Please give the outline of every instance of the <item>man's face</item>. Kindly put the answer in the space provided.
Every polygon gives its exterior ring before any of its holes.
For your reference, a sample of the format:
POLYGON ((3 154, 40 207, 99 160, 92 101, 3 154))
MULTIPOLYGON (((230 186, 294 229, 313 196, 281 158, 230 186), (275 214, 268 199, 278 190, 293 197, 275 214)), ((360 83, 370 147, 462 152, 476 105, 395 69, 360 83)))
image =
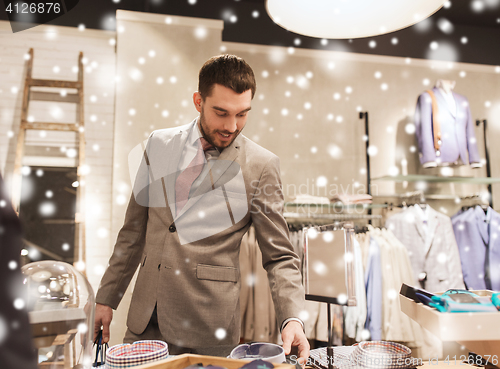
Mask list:
POLYGON ((246 123, 248 114, 251 108, 252 93, 251 89, 239 94, 230 89, 218 84, 215 84, 210 95, 203 100, 201 96, 198 92, 194 92, 193 99, 196 109, 200 112, 199 127, 202 134, 209 143, 221 150, 229 146, 243 129, 246 123))

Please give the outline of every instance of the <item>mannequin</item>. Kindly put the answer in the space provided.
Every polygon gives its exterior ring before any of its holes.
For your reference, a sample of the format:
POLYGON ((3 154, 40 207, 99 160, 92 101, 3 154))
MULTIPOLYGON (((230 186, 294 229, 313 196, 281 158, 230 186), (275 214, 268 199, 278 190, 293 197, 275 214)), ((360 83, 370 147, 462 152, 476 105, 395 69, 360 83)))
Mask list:
POLYGON ((467 98, 454 92, 455 81, 438 79, 434 88, 421 94, 418 99, 415 115, 415 124, 421 164, 425 169, 439 166, 458 166, 470 163, 473 168, 481 167, 471 115, 467 98))

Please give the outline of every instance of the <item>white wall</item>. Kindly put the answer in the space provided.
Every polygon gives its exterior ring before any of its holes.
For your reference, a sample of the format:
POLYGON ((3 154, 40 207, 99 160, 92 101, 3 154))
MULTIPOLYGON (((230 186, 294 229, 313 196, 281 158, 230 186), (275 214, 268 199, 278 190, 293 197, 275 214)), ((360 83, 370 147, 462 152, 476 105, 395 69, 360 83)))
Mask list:
MULTIPOLYGON (((437 171, 422 171, 418 162, 418 152, 412 153, 409 147, 416 145, 414 134, 406 133, 405 126, 412 123, 417 97, 425 90, 433 87, 436 79, 449 79, 457 81, 455 91, 469 98, 473 118, 488 119, 492 176, 500 176, 500 163, 494 159, 499 154, 496 142, 500 137, 500 68, 460 63, 453 64, 389 57, 229 43, 225 43, 228 52, 242 56, 253 68, 257 77, 257 92, 247 126, 243 133, 280 156, 285 193, 291 200, 295 193, 307 191, 312 195, 324 195, 326 190, 352 189, 353 183, 358 182, 364 188, 366 183, 365 162, 364 121, 358 118, 358 110, 369 112, 370 143, 378 152, 371 157, 371 178, 388 175, 391 169, 402 171, 401 160, 404 156, 408 162, 408 173, 433 174, 437 171), (327 188, 317 188, 316 183, 319 176, 324 176, 328 182, 327 188)), ((464 194, 486 190, 486 186, 442 184, 438 186, 429 186, 432 192, 464 194)), ((414 183, 405 188, 393 182, 372 181, 372 194, 387 194, 412 190, 414 183)), ((454 175, 469 176, 486 176, 486 169, 473 170, 466 166, 454 170, 454 175)), ((483 134, 482 127, 475 129, 480 153, 484 159, 483 134)))
MULTIPOLYGON (((43 25, 21 32, 13 34, 8 22, 0 22, 0 170, 7 181, 12 176, 20 119, 26 65, 24 57, 30 48, 34 49, 33 78, 72 80, 76 80, 77 75, 72 69, 77 66, 79 52, 82 51, 86 59, 84 79, 85 109, 86 164, 90 167, 90 174, 86 177, 87 213, 86 221, 87 257, 87 276, 95 291, 96 290, 110 253, 110 244, 111 184, 115 86, 114 82, 115 68, 115 47, 109 42, 116 37, 114 32, 91 30, 80 31, 76 28, 47 26, 43 25), (54 72, 55 66, 59 67, 59 73, 54 72)), ((40 137, 40 131, 31 131, 27 138, 27 149, 50 147, 50 154, 59 164, 72 163, 60 155, 60 147, 64 145, 68 148, 76 147, 74 140, 60 132, 46 132, 46 138, 40 137)), ((64 122, 76 122, 74 104, 35 102, 30 105, 29 114, 39 121, 64 122)), ((52 165, 46 160, 47 165, 52 165)))

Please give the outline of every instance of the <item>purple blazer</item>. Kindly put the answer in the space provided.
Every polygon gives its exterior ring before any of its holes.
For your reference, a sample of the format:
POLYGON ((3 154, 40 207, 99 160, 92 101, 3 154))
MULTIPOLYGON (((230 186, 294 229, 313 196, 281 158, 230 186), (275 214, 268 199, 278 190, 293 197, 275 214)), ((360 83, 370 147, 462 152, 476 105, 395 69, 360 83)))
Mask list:
POLYGON ((441 140, 440 155, 436 155, 436 151, 434 147, 434 140, 432 120, 432 101, 430 95, 426 92, 422 93, 418 99, 414 118, 421 165, 428 162, 447 163, 454 163, 460 158, 464 164, 481 162, 477 147, 473 123, 470 112, 469 103, 466 97, 453 92, 453 94, 456 104, 456 113, 451 110, 439 88, 432 88, 437 101, 439 110, 439 119, 441 130, 441 140))
POLYGON ((459 250, 464 281, 468 289, 487 289, 500 291, 500 214, 489 207, 486 215, 480 206, 476 206, 475 208, 471 208, 464 212, 459 213, 452 217, 452 223, 459 250))

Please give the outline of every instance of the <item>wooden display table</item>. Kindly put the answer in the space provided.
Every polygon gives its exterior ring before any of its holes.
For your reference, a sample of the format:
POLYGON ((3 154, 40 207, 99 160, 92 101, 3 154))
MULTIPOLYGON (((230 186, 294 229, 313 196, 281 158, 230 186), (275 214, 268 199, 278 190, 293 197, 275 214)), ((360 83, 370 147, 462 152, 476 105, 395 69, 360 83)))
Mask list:
MULTIPOLYGON (((190 365, 201 363, 205 366, 210 365, 223 367, 229 369, 237 369, 251 361, 249 360, 239 360, 220 357, 209 356, 189 354, 180 355, 140 366, 134 367, 134 369, 182 369, 190 365)), ((275 368, 282 369, 294 369, 295 366, 288 364, 273 364, 275 368)))

